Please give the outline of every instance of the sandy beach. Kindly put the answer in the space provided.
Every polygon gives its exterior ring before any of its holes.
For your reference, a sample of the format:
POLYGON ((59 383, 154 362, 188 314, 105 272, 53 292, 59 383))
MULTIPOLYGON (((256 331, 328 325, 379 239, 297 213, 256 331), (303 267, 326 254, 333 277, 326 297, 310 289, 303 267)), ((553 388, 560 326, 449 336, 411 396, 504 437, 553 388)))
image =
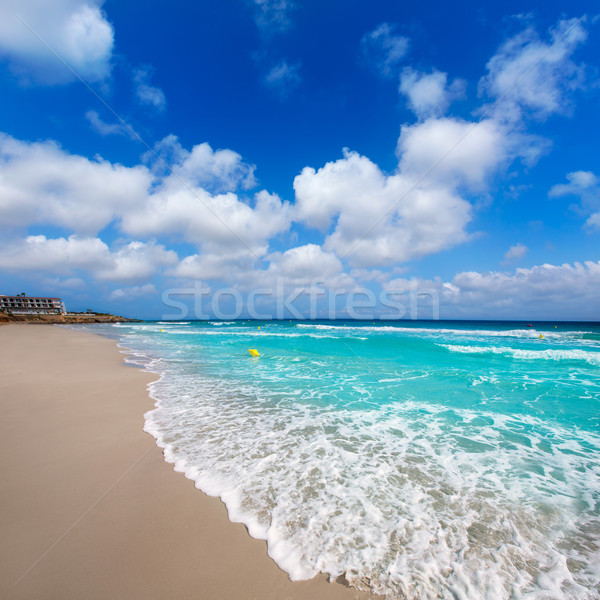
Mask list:
POLYGON ((123 356, 111 339, 48 325, 11 324, 0 327, 0 437, 2 464, 0 495, 0 597, 7 599, 207 598, 216 599, 347 599, 372 597, 338 583, 328 583, 324 576, 302 582, 292 582, 266 554, 266 543, 251 538, 243 525, 231 523, 220 500, 206 496, 164 460, 152 437, 142 431, 144 413, 153 406, 145 388, 154 376, 124 365, 123 356))

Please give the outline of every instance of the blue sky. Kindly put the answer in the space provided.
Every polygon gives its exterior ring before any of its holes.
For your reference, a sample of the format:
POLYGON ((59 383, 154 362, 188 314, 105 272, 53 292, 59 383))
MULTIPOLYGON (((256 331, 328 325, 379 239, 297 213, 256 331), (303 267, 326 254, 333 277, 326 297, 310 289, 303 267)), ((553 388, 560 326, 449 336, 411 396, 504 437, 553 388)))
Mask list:
POLYGON ((327 316, 332 302, 338 316, 401 316, 384 304, 402 305, 404 316, 430 317, 435 306, 442 318, 599 320, 600 165, 597 143, 600 126, 600 24, 593 2, 495 2, 491 3, 307 2, 284 0, 226 0, 222 2, 124 2, 93 0, 5 1, 0 8, 0 294, 61 295, 71 310, 91 308, 146 318, 169 316, 169 299, 177 296, 191 307, 189 289, 207 290, 196 313, 234 315, 236 297, 245 316, 249 297, 262 314, 277 315, 277 292, 301 312, 308 310, 311 292, 317 299, 316 315, 327 316), (373 304, 362 312, 347 308, 362 293, 373 304))

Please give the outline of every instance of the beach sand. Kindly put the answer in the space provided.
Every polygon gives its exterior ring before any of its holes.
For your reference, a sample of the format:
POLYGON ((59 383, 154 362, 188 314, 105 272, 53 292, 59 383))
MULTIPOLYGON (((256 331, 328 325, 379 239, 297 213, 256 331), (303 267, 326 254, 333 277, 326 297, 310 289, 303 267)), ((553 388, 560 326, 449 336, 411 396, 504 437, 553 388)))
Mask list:
POLYGON ((324 575, 306 582, 292 582, 267 556, 265 542, 251 539, 243 525, 230 523, 221 500, 206 496, 165 461, 153 438, 142 431, 144 413, 153 407, 145 387, 155 376, 124 365, 123 356, 110 339, 49 325, 12 324, 0 327, 0 444, 2 469, 0 491, 0 597, 4 599, 209 599, 365 599, 374 597, 346 587, 341 583, 328 583, 324 575))

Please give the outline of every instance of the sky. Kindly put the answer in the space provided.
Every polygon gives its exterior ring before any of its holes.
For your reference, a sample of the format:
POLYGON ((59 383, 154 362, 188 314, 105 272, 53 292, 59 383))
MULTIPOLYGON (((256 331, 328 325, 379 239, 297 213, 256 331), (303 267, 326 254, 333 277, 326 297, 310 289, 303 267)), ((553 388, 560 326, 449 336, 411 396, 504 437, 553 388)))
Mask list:
POLYGON ((70 311, 91 309, 147 319, 186 318, 288 317, 600 320, 600 152, 600 18, 595 1, 446 2, 251 0, 194 1, 0 0, 0 293, 61 296, 70 311))

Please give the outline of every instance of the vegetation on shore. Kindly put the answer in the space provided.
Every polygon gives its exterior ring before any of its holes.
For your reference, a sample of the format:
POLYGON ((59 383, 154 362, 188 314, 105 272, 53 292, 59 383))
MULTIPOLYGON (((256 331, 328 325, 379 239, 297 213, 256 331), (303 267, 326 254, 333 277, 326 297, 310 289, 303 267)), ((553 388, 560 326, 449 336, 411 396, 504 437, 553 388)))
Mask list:
POLYGON ((0 311, 0 324, 5 324, 13 322, 31 323, 66 324, 112 323, 121 322, 140 322, 136 319, 132 319, 107 313, 97 313, 93 312, 58 314, 13 314, 9 312, 0 311))

